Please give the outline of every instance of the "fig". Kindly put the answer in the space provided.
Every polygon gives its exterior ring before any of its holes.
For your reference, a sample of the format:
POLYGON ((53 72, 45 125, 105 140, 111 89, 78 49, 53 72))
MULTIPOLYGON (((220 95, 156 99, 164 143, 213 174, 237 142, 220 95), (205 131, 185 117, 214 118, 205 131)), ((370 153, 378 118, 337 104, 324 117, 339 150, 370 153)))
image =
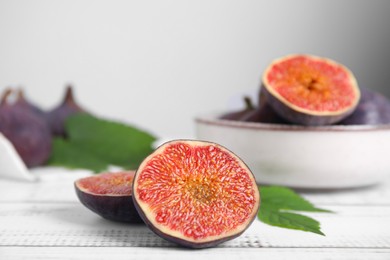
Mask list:
POLYGON ((358 104, 360 97, 360 91, 354 75, 347 67, 332 60, 326 58, 309 55, 289 55, 273 61, 266 69, 262 78, 262 90, 268 102, 275 112, 289 122, 309 126, 326 125, 337 123, 352 113, 358 104))
POLYGON ((141 163, 135 174, 133 185, 133 197, 134 203, 141 217, 150 229, 161 237, 184 247, 199 248, 211 247, 239 236, 248 228, 256 216, 260 205, 260 195, 255 179, 251 171, 240 158, 222 146, 215 143, 191 140, 174 140, 164 144, 159 147, 141 163))
POLYGON ((67 86, 65 94, 62 102, 56 107, 50 111, 49 110, 47 118, 51 129, 53 136, 66 137, 65 124, 65 120, 71 115, 82 112, 86 112, 82 107, 77 104, 74 97, 73 92, 72 86, 67 86))
POLYGON ((102 173, 92 176, 79 179, 74 184, 77 196, 82 204, 95 213, 108 220, 115 221, 133 223, 142 223, 142 220, 134 206, 132 198, 132 187, 134 176, 134 171, 121 171, 123 172, 107 173, 102 173))
POLYGON ((265 97, 264 94, 260 94, 259 102, 259 106, 249 112, 241 118, 242 121, 251 122, 257 122, 275 124, 289 124, 289 122, 285 120, 277 114, 267 102, 265 97))
POLYGON ((250 97, 246 96, 244 98, 245 108, 241 110, 230 112, 227 113, 220 116, 220 119, 229 120, 239 121, 244 117, 251 112, 255 110, 255 108, 252 101, 250 97))
POLYGON ((290 124, 290 123, 278 115, 272 108, 269 104, 264 104, 264 105, 260 107, 255 109, 243 117, 242 116, 241 121, 250 122, 256 122, 274 124, 290 124))
POLYGON ((390 124, 390 100, 385 96, 375 91, 370 90, 366 88, 361 88, 361 98, 357 107, 353 113, 349 116, 340 122, 338 124, 345 125, 373 125, 390 124))
POLYGON ((17 99, 15 103, 17 105, 23 107, 28 110, 29 110, 37 115, 41 117, 46 121, 46 112, 36 105, 32 103, 26 99, 24 93, 22 89, 19 89, 17 99))
POLYGON ((47 161, 50 155, 51 151, 52 137, 47 123, 44 118, 38 115, 30 109, 22 104, 19 100, 13 103, 8 102, 8 97, 12 94, 12 90, 7 89, 2 96, 0 104, 0 132, 11 142, 21 158, 28 168, 42 165, 47 161))

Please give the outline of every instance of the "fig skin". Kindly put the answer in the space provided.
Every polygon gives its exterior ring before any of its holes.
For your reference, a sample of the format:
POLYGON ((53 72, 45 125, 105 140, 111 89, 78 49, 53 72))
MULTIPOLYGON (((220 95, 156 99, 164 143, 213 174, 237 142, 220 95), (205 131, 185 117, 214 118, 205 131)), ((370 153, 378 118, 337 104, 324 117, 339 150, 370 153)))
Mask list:
POLYGON ((44 165, 49 158, 51 151, 52 137, 47 123, 44 118, 38 115, 29 108, 18 102, 11 104, 8 101, 8 96, 13 92, 10 89, 5 91, 0 104, 0 131, 13 145, 19 155, 28 168, 44 165))
POLYGON ((370 90, 366 88, 361 88, 361 98, 359 103, 356 109, 351 115, 337 124, 344 125, 375 125, 390 124, 390 100, 383 95, 377 92, 370 90))
POLYGON ((261 90, 267 101, 276 113, 287 121, 296 124, 308 126, 313 126, 330 125, 339 122, 353 113, 360 99, 360 91, 356 79, 351 71, 346 67, 341 64, 339 64, 332 60, 326 58, 318 57, 311 55, 289 55, 273 61, 267 68, 263 74, 262 81, 261 90), (303 57, 312 60, 320 61, 321 63, 337 67, 343 70, 348 76, 350 87, 352 87, 354 94, 354 102, 348 106, 341 108, 337 111, 321 112, 313 110, 311 111, 299 107, 282 97, 277 91, 273 89, 272 85, 268 80, 268 74, 271 72, 274 65, 294 57, 303 57))
MULTIPOLYGON (((252 223, 255 219, 258 213, 260 205, 260 194, 254 176, 242 160, 232 152, 218 144, 210 142, 193 140, 174 140, 163 144, 159 147, 141 163, 140 167, 137 170, 134 178, 133 187, 133 199, 136 209, 146 225, 156 234, 166 240, 181 246, 191 248, 197 249, 213 247, 219 244, 233 239, 241 235, 252 223), (184 237, 184 235, 177 230, 173 230, 169 227, 165 225, 159 226, 154 218, 153 213, 148 214, 150 210, 149 206, 145 209, 145 203, 141 201, 137 193, 138 186, 137 181, 143 170, 149 163, 154 158, 164 154, 165 148, 173 144, 188 144, 194 147, 205 146, 213 146, 219 148, 223 151, 229 153, 232 157, 237 159, 241 167, 245 168, 249 179, 251 180, 254 194, 253 196, 254 201, 252 210, 250 215, 246 218, 245 222, 237 227, 236 226, 232 233, 231 230, 224 230, 228 233, 218 235, 214 237, 209 237, 201 241, 197 241, 184 237)), ((187 162, 192 160, 188 158, 183 158, 182 162, 187 162)), ((227 180, 223 180, 227 183, 231 183, 227 180)), ((200 191, 203 188, 198 186, 200 191)), ((189 172, 191 172, 191 168, 188 168, 189 172)), ((160 204, 164 206, 165 204, 160 204)))
POLYGON ((48 122, 52 132, 53 136, 63 137, 67 137, 65 126, 65 120, 70 116, 77 113, 87 113, 82 107, 77 104, 74 98, 72 86, 68 85, 63 100, 57 107, 48 112, 47 117, 48 122))
MULTIPOLYGON (((111 173, 102 173, 93 176, 80 179, 74 182, 75 190, 78 198, 82 204, 93 212, 108 220, 119 222, 134 223, 143 223, 134 205, 131 192, 124 194, 99 194, 90 190, 89 191, 87 186, 83 188, 81 182, 88 178, 91 181, 96 181, 102 176, 110 177, 110 174, 114 180, 117 174, 122 174, 134 176, 134 171, 121 171, 123 172, 111 173)), ((112 190, 116 189, 113 185, 112 190)), ((88 187, 91 189, 94 187, 88 187)))

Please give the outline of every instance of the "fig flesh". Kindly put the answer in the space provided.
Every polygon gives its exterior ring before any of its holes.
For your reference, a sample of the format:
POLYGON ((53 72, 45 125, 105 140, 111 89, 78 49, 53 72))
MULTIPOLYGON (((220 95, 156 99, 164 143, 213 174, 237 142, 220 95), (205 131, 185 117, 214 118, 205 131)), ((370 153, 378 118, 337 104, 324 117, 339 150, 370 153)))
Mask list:
POLYGON ((361 98, 359 103, 357 107, 353 113, 338 124, 342 125, 375 125, 390 124, 390 100, 382 94, 376 92, 365 88, 361 88, 361 98))
POLYGON ((134 175, 134 171, 122 171, 124 172, 108 173, 102 173, 97 175, 84 178, 77 180, 74 184, 77 196, 82 204, 95 213, 106 219, 119 222, 138 223, 142 223, 142 220, 134 206, 132 198, 132 187, 134 175))
POLYGON ((211 247, 234 238, 243 233, 256 217, 260 203, 260 194, 254 177, 250 170, 241 159, 225 148, 217 144, 209 142, 188 140, 175 140, 164 144, 158 148, 142 162, 135 174, 133 185, 133 197, 134 203, 141 217, 150 229, 158 235, 167 240, 185 247, 196 248, 211 247))
POLYGON ((270 106, 283 118, 292 123, 307 125, 327 125, 337 123, 352 113, 358 104, 360 97, 360 91, 356 79, 350 70, 341 64, 329 59, 310 55, 290 55, 276 60, 271 63, 264 72, 262 80, 262 90, 270 106))
POLYGON ((72 87, 68 85, 62 102, 48 113, 48 122, 50 126, 53 135, 55 136, 66 137, 65 124, 65 120, 71 115, 78 113, 85 112, 83 108, 77 104, 74 98, 72 87))
POLYGON ((50 155, 51 151, 52 136, 51 135, 50 130, 44 118, 38 115, 33 111, 18 101, 11 103, 8 101, 8 97, 12 94, 12 90, 6 90, 2 97, 0 105, 0 132, 11 142, 21 158, 28 168, 42 165, 47 161, 50 155))

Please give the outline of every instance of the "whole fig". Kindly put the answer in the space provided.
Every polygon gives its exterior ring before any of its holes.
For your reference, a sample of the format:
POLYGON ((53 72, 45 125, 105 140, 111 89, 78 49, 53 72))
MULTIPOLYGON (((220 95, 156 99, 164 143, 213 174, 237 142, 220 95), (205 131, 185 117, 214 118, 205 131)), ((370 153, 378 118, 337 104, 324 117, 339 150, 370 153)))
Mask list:
POLYGON ((30 101, 26 99, 24 93, 22 89, 19 89, 17 94, 17 98, 15 104, 16 105, 22 107, 23 107, 28 110, 45 119, 46 121, 46 117, 47 113, 39 107, 30 101))
POLYGON ((13 90, 7 89, 2 96, 0 103, 0 132, 11 142, 25 164, 30 168, 36 166, 42 165, 46 162, 50 155, 51 151, 52 137, 47 123, 44 118, 38 115, 18 100, 11 104, 8 99, 13 90))
POLYGON ((348 117, 338 124, 345 125, 373 125, 390 124, 390 100, 383 95, 375 91, 365 88, 361 88, 361 98, 359 103, 354 112, 348 117))
POLYGON ((74 97, 73 93, 72 86, 67 86, 66 92, 64 96, 63 101, 56 107, 48 112, 47 118, 51 131, 54 136, 58 136, 65 137, 67 136, 65 129, 65 120, 71 115, 82 112, 87 112, 83 108, 76 103, 74 97))

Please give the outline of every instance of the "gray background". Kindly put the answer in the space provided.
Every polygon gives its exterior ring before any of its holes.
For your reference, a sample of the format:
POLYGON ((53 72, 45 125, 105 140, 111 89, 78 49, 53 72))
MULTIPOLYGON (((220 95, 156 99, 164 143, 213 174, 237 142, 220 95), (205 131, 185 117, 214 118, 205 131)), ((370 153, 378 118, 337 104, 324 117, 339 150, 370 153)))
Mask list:
POLYGON ((145 1, 38 1, 2 0, 0 6, 0 91, 9 86, 23 86, 28 97, 47 110, 58 104, 66 83, 74 83, 77 98, 84 106, 98 115, 135 124, 151 131, 161 137, 192 137, 194 133, 193 117, 206 112, 227 109, 230 98, 245 92, 256 92, 265 66, 273 59, 291 53, 309 53, 334 59, 348 66, 355 74, 360 85, 378 90, 389 96, 390 92, 389 62, 390 56, 390 0, 345 0, 341 1, 287 0, 251 1, 247 0, 145 1))

